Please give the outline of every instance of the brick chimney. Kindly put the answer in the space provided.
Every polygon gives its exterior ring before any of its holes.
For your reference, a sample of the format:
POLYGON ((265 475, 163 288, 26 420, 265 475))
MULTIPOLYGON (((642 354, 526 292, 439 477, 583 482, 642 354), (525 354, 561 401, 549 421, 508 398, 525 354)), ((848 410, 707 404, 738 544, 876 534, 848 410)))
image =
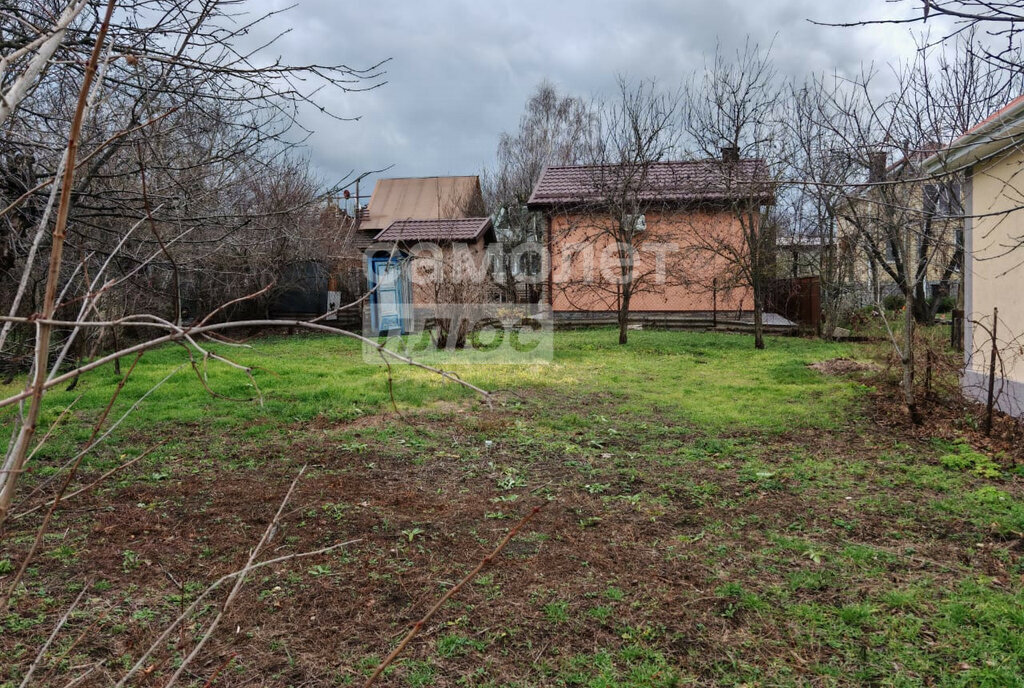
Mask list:
POLYGON ((733 146, 721 146, 722 161, 726 163, 738 163, 740 160, 740 148, 733 146))
POLYGON ((887 160, 887 153, 883 151, 874 151, 869 153, 868 183, 878 183, 884 181, 886 176, 887 160))

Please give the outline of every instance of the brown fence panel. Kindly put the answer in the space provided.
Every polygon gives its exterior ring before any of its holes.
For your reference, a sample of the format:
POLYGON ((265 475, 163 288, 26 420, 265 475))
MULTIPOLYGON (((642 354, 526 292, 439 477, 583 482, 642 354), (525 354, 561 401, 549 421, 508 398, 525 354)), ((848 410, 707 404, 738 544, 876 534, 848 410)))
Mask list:
POLYGON ((821 305, 820 280, 817 276, 796 278, 771 280, 766 291, 766 311, 776 313, 807 328, 813 328, 815 332, 820 331, 821 321, 821 305))

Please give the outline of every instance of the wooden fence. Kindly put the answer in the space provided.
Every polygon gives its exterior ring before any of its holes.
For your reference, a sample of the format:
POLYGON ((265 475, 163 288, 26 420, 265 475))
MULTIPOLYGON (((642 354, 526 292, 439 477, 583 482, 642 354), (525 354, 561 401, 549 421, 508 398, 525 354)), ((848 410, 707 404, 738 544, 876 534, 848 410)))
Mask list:
POLYGON ((771 280, 767 286, 765 311, 777 313, 807 329, 811 329, 817 333, 821 330, 821 301, 820 278, 816 276, 795 278, 771 280))

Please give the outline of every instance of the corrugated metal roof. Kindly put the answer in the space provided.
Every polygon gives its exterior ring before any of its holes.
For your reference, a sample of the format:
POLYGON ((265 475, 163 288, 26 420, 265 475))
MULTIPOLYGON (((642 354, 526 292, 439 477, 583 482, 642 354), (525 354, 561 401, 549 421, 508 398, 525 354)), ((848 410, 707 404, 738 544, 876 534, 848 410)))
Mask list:
POLYGON ((653 163, 645 169, 616 165, 590 165, 549 167, 544 170, 528 203, 529 208, 541 208, 560 205, 584 203, 600 203, 615 195, 627 184, 637 185, 639 199, 657 202, 689 202, 705 200, 725 200, 750 195, 752 188, 761 198, 771 199, 768 169, 763 160, 745 159, 734 163, 726 163, 720 160, 682 161, 653 163))
POLYGON ((375 241, 469 241, 476 240, 492 227, 490 218, 466 218, 464 219, 411 220, 401 220, 394 222, 375 237, 375 241))
POLYGON ((361 224, 361 230, 384 230, 397 220, 422 220, 466 217, 474 203, 482 198, 478 176, 451 176, 441 177, 380 179, 376 184, 361 224))

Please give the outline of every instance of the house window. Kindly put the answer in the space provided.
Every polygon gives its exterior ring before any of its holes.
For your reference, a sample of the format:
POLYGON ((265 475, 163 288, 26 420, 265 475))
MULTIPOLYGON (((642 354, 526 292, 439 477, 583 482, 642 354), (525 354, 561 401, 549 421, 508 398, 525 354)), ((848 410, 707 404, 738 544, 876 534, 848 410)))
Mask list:
POLYGON ((542 260, 540 254, 534 251, 530 251, 520 255, 516 265, 517 270, 515 271, 517 275, 521 274, 530 277, 534 277, 540 274, 542 265, 542 260))
POLYGON ((885 242, 886 251, 885 255, 887 263, 896 263, 897 253, 895 247, 895 242, 888 238, 885 242))
POLYGON ((932 184, 924 186, 924 209, 926 214, 938 217, 952 217, 962 215, 960 196, 960 185, 954 182, 939 184, 932 184))

